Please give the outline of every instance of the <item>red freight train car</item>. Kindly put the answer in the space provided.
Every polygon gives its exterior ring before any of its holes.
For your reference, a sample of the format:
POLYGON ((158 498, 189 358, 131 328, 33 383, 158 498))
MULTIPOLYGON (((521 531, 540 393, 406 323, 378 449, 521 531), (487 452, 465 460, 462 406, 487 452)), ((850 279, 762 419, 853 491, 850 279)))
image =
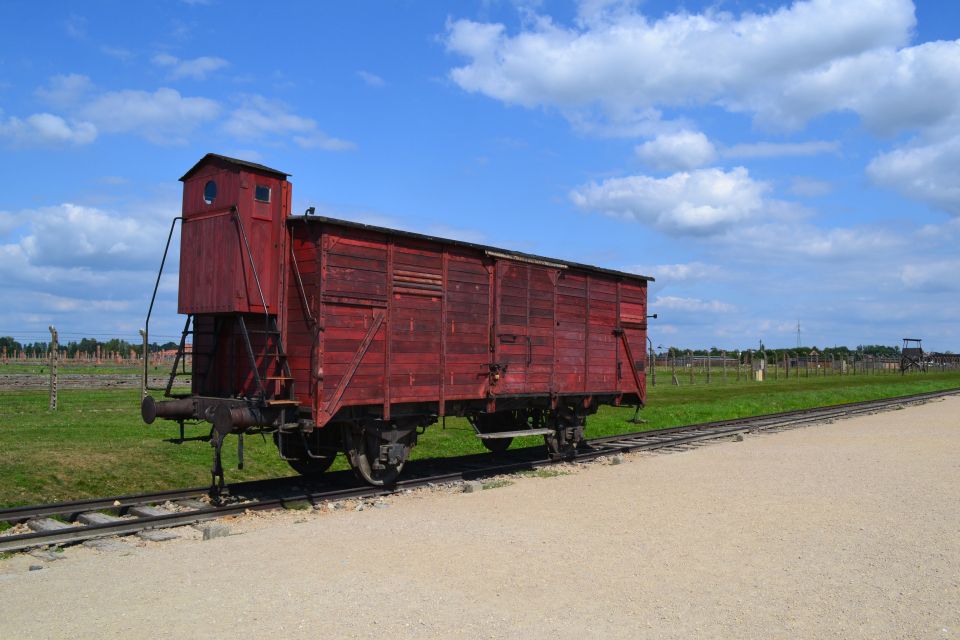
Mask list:
POLYGON ((180 271, 179 310, 187 319, 175 373, 191 360, 192 392, 178 396, 168 384, 165 401, 144 398, 143 419, 208 420, 217 452, 214 473, 223 483, 218 451, 226 434, 271 431, 282 455, 301 474, 322 473, 341 450, 362 479, 375 484, 394 482, 417 439, 418 430, 448 415, 466 416, 488 449, 502 452, 517 435, 543 435, 552 456, 570 455, 582 439, 586 417, 603 404, 645 403, 647 277, 473 244, 310 215, 290 216, 290 185, 284 172, 209 153, 181 179, 184 183, 180 271))

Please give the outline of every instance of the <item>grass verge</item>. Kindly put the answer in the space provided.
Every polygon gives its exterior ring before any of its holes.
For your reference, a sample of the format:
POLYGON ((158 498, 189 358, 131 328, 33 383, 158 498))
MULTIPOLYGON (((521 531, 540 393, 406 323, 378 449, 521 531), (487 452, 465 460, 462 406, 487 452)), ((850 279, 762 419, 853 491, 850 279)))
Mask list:
MULTIPOLYGON (((174 444, 178 431, 175 424, 162 421, 147 427, 139 418, 138 390, 60 391, 60 411, 48 412, 45 391, 0 391, 0 506, 13 506, 208 484, 212 450, 207 443, 196 441, 174 444)), ((868 375, 815 377, 757 383, 732 381, 698 385, 673 386, 662 383, 649 389, 648 407, 639 412, 644 424, 632 424, 633 407, 605 407, 588 420, 587 437, 652 429, 960 387, 960 371, 909 375, 868 375)), ((245 443, 246 461, 245 470, 236 469, 236 438, 230 438, 223 452, 229 482, 292 475, 288 465, 278 458, 271 440, 248 436, 245 443)), ((446 419, 446 428, 438 424, 428 429, 413 452, 414 459, 485 452, 464 419, 446 419)), ((543 444, 541 438, 516 439, 512 447, 543 444)), ((188 437, 207 434, 208 425, 188 427, 188 437)), ((346 467, 340 455, 333 469, 346 467)))

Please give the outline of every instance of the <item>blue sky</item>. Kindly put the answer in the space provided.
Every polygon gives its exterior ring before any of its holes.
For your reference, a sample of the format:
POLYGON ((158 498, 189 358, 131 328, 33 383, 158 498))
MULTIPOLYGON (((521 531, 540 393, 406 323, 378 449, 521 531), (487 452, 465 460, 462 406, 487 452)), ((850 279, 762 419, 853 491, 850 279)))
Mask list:
MULTIPOLYGON (((152 3, 49 3, 39 17, 36 3, 5 3, 0 39, 0 334, 41 340, 52 322, 66 339, 90 336, 134 338, 143 321, 169 222, 179 212, 180 176, 207 151, 258 161, 293 174, 295 211, 314 205, 324 214, 512 248, 657 276, 650 293, 654 344, 727 348, 794 345, 799 320, 805 344, 897 343, 904 336, 924 337, 927 348, 959 350, 960 234, 960 11, 956 3, 897 0, 811 0, 804 2, 458 2, 271 3, 172 1, 152 3)), ((176 278, 172 271, 163 281, 152 335, 174 338, 183 322, 175 316, 176 278)))

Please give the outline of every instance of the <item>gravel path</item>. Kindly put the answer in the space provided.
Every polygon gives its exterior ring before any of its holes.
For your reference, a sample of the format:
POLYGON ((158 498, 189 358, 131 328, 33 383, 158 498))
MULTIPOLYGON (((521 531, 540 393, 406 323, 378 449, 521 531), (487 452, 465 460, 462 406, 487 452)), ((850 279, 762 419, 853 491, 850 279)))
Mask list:
POLYGON ((239 518, 228 523, 235 535, 202 542, 198 537, 110 552, 68 547, 62 560, 44 562, 24 555, 0 562, 0 638, 523 638, 960 638, 960 397, 904 410, 705 446, 684 453, 631 455, 623 465, 596 464, 556 478, 516 478, 512 485, 471 494, 434 491, 394 497, 381 509, 289 512, 239 518))

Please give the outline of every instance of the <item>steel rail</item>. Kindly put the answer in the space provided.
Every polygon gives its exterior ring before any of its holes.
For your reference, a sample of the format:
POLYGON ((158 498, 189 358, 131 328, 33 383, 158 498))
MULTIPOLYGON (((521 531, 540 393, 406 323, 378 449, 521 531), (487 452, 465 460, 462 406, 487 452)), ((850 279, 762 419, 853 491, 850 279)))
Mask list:
MULTIPOLYGON (((441 484, 516 472, 552 465, 558 461, 545 458, 503 463, 501 459, 489 464, 462 465, 453 471, 404 479, 390 487, 362 486, 299 491, 280 497, 257 498, 160 515, 39 532, 0 536, 0 552, 18 551, 44 545, 60 545, 107 536, 132 534, 143 530, 179 526, 210 520, 251 510, 275 509, 294 503, 308 502, 312 504, 344 499, 369 498, 392 494, 432 484, 441 484)), ((599 437, 587 441, 587 447, 567 462, 583 462, 618 453, 674 447, 691 443, 797 426, 877 411, 894 406, 925 401, 960 393, 960 388, 939 391, 713 422, 599 437)), ((0 510, 0 521, 22 522, 31 518, 57 515, 73 517, 80 513, 102 509, 122 511, 133 506, 188 499, 208 494, 207 487, 20 507, 0 510)), ((303 478, 295 477, 237 483, 229 486, 232 496, 254 491, 268 491, 282 487, 292 481, 301 482, 303 478)))
MULTIPOLYGON (((20 523, 36 517, 63 516, 71 518, 81 513, 100 510, 116 510, 122 513, 132 507, 200 498, 209 496, 209 486, 182 489, 177 489, 146 493, 84 499, 39 505, 28 505, 4 509, 0 509, 0 522, 20 523)), ((291 480, 302 480, 302 477, 265 479, 231 484, 228 489, 237 494, 254 491, 270 491, 274 485, 280 486, 291 480)))

